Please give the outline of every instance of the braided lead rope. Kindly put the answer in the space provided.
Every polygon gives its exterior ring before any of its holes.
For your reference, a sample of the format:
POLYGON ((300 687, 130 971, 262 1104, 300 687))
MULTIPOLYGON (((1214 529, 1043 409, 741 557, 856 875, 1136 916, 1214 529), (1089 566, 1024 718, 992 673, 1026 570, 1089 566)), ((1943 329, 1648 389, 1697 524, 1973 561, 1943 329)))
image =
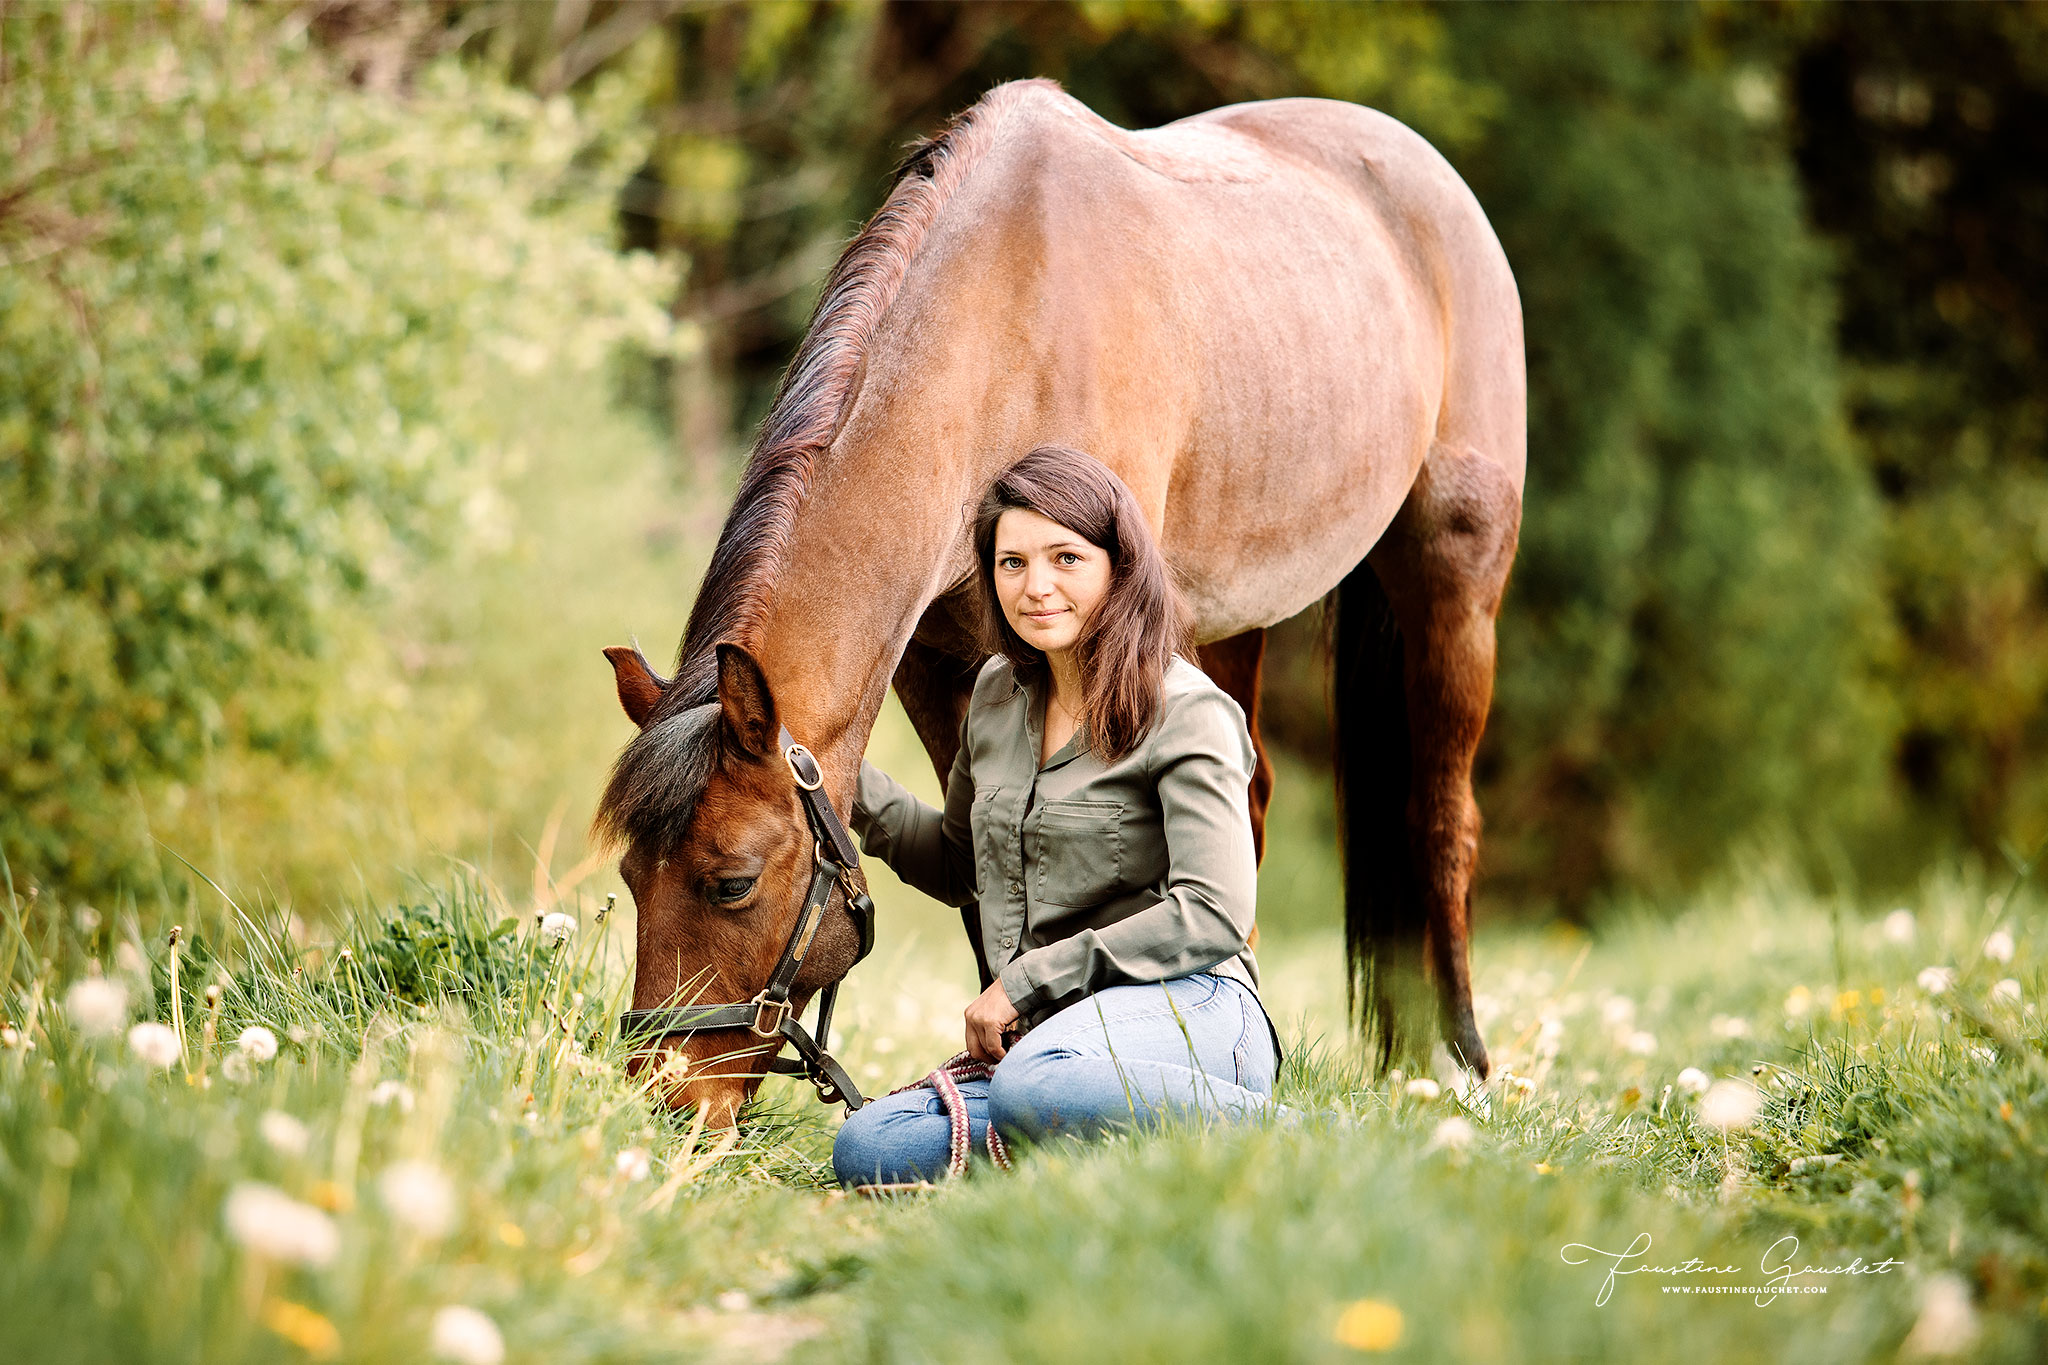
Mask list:
MULTIPOLYGON (((957 1180, 965 1174, 970 1142, 970 1128, 967 1104, 957 1085, 959 1081, 988 1079, 993 1072, 988 1064, 963 1051, 916 1082, 899 1088, 891 1094, 927 1088, 937 1091, 950 1122, 948 1177, 957 1180)), ((991 1121, 986 1130, 986 1142, 991 1159, 1000 1170, 1009 1171, 1011 1164, 1006 1145, 991 1121)))

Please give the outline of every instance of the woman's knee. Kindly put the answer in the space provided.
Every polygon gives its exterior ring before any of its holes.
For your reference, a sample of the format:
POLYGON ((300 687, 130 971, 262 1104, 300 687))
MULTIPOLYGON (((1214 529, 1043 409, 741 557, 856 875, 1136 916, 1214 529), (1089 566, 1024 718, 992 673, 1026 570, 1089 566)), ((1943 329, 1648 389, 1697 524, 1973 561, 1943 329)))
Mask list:
POLYGON ((849 1115, 835 1137, 832 1155, 833 1169, 842 1184, 887 1183, 904 1178, 918 1179, 927 1156, 920 1129, 931 1119, 922 1095, 915 1092, 905 1096, 884 1097, 849 1115))
POLYGON ((989 1121, 1006 1136, 1040 1138, 1057 1126, 1058 1106, 1057 1076, 1061 1054, 1021 1047, 1011 1052, 992 1072, 989 1084, 989 1121))

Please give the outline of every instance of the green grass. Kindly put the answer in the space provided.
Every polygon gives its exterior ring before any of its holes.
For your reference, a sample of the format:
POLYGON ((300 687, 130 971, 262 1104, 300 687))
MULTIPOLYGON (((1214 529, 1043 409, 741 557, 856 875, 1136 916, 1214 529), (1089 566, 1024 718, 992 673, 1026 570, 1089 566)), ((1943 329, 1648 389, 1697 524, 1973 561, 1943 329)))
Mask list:
MULTIPOLYGON (((1424 1099, 1364 1076, 1343 1031, 1336 931, 1306 922, 1265 945, 1266 989, 1291 1040, 1282 1098, 1309 1116, 1298 1126, 1175 1130, 1029 1154, 1008 1178, 981 1168, 959 1187, 883 1204, 838 1195, 825 1168, 835 1113, 777 1079, 740 1135, 709 1134, 651 1110, 605 1035, 628 975, 631 925, 583 904, 575 937, 555 948, 495 890, 466 878, 340 917, 334 939, 296 940, 283 916, 189 902, 176 965, 184 1059, 157 1070, 114 1037, 82 1037, 61 1003, 93 971, 123 983, 138 1018, 174 1019, 165 926, 9 898, 0 930, 0 1009, 17 1040, 0 1054, 0 1360, 425 1360, 437 1310, 458 1303, 490 1314, 515 1360, 822 1359, 1350 1359, 1377 1339, 1390 1359, 1886 1360, 1942 1324, 1922 1306, 1961 1285, 1971 1321, 1967 1358, 2035 1361, 2048 1349, 2048 1104, 2041 902, 1959 876, 1929 881, 1908 942, 1887 938, 1882 920, 1759 875, 1668 916, 1643 907, 1610 915, 1593 933, 1489 926, 1475 961, 1496 1080, 1479 1093, 1424 1099), (323 1212, 339 1237, 331 1262, 300 1266, 238 1244, 224 1217, 231 1191, 258 1181, 323 1212), (1796 1234, 1798 1266, 1903 1260, 1904 1267, 1758 1306, 1749 1295, 1668 1295, 1662 1284, 1761 1284, 1767 1248, 1796 1234), (1699 1122, 1698 1100, 1671 1087, 1684 1067, 1760 1084, 1755 1123, 1724 1134, 1699 1122), (1619 1278, 1602 1306, 1602 1266, 1563 1262, 1570 1243, 1619 1252, 1647 1233, 1657 1265, 1697 1258, 1740 1274, 1619 1278), (445 1228, 383 1192, 404 1161, 440 1172, 454 1201, 445 1228), (282 1040, 275 1061, 233 1063, 235 1037, 258 1023, 282 1040), (1994 927, 2015 938, 2009 962, 1983 953, 1994 927), (1956 969, 1939 994, 1915 980, 1930 964, 1956 969), (1468 1147, 1437 1136, 1451 1117, 1472 1123, 1468 1147)), ((904 911, 848 988, 843 1052, 871 1091, 908 1078, 954 1049, 967 987, 942 918, 904 911)))

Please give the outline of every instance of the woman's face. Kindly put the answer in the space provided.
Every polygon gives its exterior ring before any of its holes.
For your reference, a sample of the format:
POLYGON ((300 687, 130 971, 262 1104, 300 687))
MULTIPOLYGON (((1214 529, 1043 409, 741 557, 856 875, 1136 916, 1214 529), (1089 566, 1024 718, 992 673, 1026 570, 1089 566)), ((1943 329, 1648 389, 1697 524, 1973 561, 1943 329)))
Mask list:
POLYGON ((1068 528, 1033 511, 1012 508, 1001 513, 994 536, 993 579, 996 597, 1009 623, 1023 642, 1051 656, 1070 649, 1108 590, 1112 571, 1108 552, 1068 528))

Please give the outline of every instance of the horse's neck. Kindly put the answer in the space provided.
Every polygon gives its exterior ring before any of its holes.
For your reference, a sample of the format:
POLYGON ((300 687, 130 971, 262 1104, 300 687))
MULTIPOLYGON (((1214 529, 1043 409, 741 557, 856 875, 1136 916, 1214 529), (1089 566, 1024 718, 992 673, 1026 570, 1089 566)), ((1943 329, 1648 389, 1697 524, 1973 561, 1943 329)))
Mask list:
POLYGON ((774 687, 778 711, 793 735, 815 751, 829 772, 844 778, 856 769, 893 675, 922 612, 944 587, 945 563, 963 533, 964 478, 905 479, 902 469, 878 453, 841 448, 802 506, 765 615, 751 647, 774 687))

